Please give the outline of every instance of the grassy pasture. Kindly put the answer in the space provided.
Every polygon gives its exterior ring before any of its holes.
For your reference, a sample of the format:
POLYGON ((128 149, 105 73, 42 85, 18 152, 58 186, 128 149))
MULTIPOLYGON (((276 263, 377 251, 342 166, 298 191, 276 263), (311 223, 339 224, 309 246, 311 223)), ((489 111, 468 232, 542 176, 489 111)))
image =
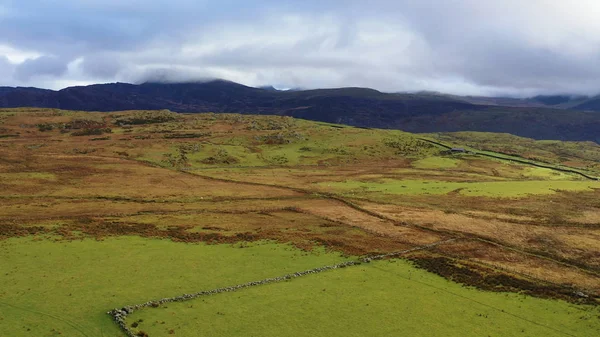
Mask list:
POLYGON ((454 133, 443 133, 430 135, 431 137, 444 142, 460 144, 479 150, 486 150, 504 153, 511 155, 516 155, 525 159, 539 160, 545 162, 555 164, 562 164, 586 170, 600 171, 600 146, 592 142, 571 142, 552 140, 537 140, 520 137, 508 134, 489 133, 481 132, 456 132, 454 133))
POLYGON ((181 303, 171 303, 158 308, 150 308, 139 311, 128 317, 129 324, 142 320, 136 329, 147 332, 151 336, 169 336, 171 332, 176 335, 191 336, 206 334, 213 336, 394 336, 400 335, 423 336, 592 336, 600 333, 599 309, 595 307, 579 306, 557 301, 549 301, 516 294, 482 292, 471 288, 466 288, 415 268, 407 261, 385 261, 329 272, 287 282, 257 287, 236 292, 204 297, 181 303))
POLYGON ((150 299, 251 281, 316 267, 344 260, 339 254, 325 253, 321 248, 309 253, 298 250, 286 245, 279 245, 263 242, 242 245, 245 248, 235 248, 230 245, 214 245, 175 243, 170 241, 132 237, 109 238, 101 241, 87 239, 74 241, 56 241, 48 239, 27 237, 8 239, 0 242, 0 336, 122 336, 105 311, 123 305, 146 301, 150 299))

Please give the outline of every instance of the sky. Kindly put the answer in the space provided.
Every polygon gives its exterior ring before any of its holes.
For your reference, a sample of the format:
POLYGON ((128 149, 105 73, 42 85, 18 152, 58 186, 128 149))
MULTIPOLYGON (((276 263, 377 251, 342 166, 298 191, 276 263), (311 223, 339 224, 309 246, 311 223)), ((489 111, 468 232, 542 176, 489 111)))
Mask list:
POLYGON ((181 82, 220 78, 252 86, 272 85, 279 88, 369 87, 388 92, 428 90, 463 95, 490 95, 523 97, 541 94, 600 94, 600 0, 305 0, 301 1, 247 0, 0 0, 0 86, 31 86, 53 89, 96 83, 118 82, 139 83, 148 81, 181 82))

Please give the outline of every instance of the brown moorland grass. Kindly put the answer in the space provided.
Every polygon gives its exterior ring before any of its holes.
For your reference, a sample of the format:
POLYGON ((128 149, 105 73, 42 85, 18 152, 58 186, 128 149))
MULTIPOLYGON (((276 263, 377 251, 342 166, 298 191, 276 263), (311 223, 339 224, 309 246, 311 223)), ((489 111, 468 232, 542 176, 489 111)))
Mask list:
POLYGON ((307 212, 363 229, 380 236, 385 236, 394 238, 417 245, 425 245, 442 240, 442 236, 437 234, 416 229, 404 226, 400 226, 393 222, 388 220, 382 219, 350 207, 346 204, 329 200, 311 200, 303 203, 301 208, 307 212))
POLYGON ((581 215, 572 218, 571 221, 584 224, 595 225, 600 226, 600 210, 587 210, 581 212, 581 215))
POLYGON ((547 281, 553 284, 561 284, 566 286, 584 289, 590 293, 596 294, 600 294, 600 286, 597 275, 572 266, 568 266, 546 258, 523 254, 519 252, 496 245, 492 243, 475 240, 468 240, 450 244, 438 248, 435 250, 443 255, 454 258, 464 263, 470 261, 494 268, 498 268, 504 271, 543 281, 547 281))
POLYGON ((400 222, 409 223, 415 223, 428 228, 460 234, 469 234, 484 238, 501 242, 507 245, 529 251, 536 252, 566 260, 570 260, 575 262, 584 261, 586 265, 595 270, 600 272, 600 246, 594 244, 600 240, 600 229, 565 226, 547 226, 519 223, 517 224, 498 219, 480 218, 462 214, 444 212, 437 210, 428 210, 413 208, 405 208, 396 206, 371 204, 367 209, 375 211, 400 222))
POLYGON ((28 161, 29 167, 36 170, 26 171, 15 168, 11 171, 0 173, 0 178, 5 188, 5 195, 15 195, 71 197, 79 197, 100 196, 120 198, 143 198, 160 200, 166 198, 184 198, 251 197, 275 197, 298 196, 298 193, 290 190, 259 186, 251 189, 241 185, 216 181, 210 181, 173 171, 166 170, 118 158, 108 158, 84 156, 73 156, 57 155, 51 157, 51 161, 39 157, 33 161, 28 161), (35 177, 50 171, 54 178, 48 179, 35 177), (25 173, 31 173, 31 178, 20 178, 25 173))

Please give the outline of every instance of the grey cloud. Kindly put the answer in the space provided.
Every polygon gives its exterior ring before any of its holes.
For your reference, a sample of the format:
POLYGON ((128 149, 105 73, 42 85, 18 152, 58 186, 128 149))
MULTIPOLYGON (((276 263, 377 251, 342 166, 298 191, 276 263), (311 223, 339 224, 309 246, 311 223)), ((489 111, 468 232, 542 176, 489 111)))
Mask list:
POLYGON ((57 57, 49 56, 42 56, 35 59, 29 59, 18 65, 15 70, 15 77, 19 80, 27 82, 33 77, 40 76, 49 76, 58 77, 64 74, 67 70, 67 66, 68 62, 57 57))
POLYGON ((114 78, 125 65, 123 65, 120 59, 118 54, 112 54, 106 53, 106 54, 86 56, 83 60, 81 67, 82 71, 86 74, 94 78, 106 79, 110 79, 114 78))
POLYGON ((528 47, 510 42, 500 43, 496 40, 491 41, 482 41, 472 45, 464 45, 454 48, 443 48, 429 49, 427 57, 437 70, 445 74, 465 77, 481 85, 504 87, 535 87, 550 88, 558 82, 569 82, 580 81, 585 79, 600 80, 600 59, 581 62, 550 49, 528 47))
POLYGON ((350 59, 335 57, 337 56, 315 55, 314 50, 318 48, 318 42, 313 44, 305 41, 299 45, 289 47, 285 46, 279 47, 275 46, 265 47, 247 45, 221 51, 199 58, 197 61, 209 65, 214 65, 232 67, 265 68, 268 67, 276 69, 295 68, 313 68, 344 69, 361 66, 361 64, 350 59), (309 43, 314 46, 308 47, 309 43))
MULTIPOLYGON (((12 77, 12 74, 14 70, 14 64, 10 63, 7 57, 1 54, 0 59, 0 78, 8 78, 12 77)), ((1 84, 0 82, 0 86, 3 86, 2 82, 1 84)))
POLYGON ((131 82, 141 83, 148 82, 173 83, 182 82, 199 82, 208 81, 219 77, 211 75, 209 71, 199 69, 180 67, 170 67, 168 68, 145 69, 136 74, 131 78, 136 79, 131 82))
POLYGON ((600 5, 591 0, 581 0, 571 5, 553 0, 533 0, 525 2, 514 0, 375 0, 285 1, 265 0, 253 1, 231 0, 214 1, 172 0, 141 1, 94 0, 20 1, 0 0, 0 46, 7 45, 15 50, 34 51, 42 57, 19 64, 7 84, 19 84, 40 75, 57 77, 56 83, 111 81, 141 82, 149 80, 182 81, 220 77, 253 85, 274 84, 305 87, 359 85, 387 91, 408 90, 439 90, 462 94, 508 94, 569 92, 591 94, 600 92, 600 25, 595 18, 600 14, 600 5), (76 69, 67 68, 65 60, 82 60, 76 69))

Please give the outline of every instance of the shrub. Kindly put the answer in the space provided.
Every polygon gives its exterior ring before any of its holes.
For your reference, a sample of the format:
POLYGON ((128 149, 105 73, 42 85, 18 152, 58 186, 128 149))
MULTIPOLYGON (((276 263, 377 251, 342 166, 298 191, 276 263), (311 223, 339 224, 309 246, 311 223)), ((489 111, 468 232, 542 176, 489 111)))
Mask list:
POLYGON ((167 134, 163 137, 166 139, 173 139, 192 138, 199 138, 203 137, 212 136, 211 135, 210 131, 206 133, 183 133, 179 134, 175 133, 171 134, 167 134))
POLYGON ((384 140, 384 145, 391 148, 395 149, 397 154, 412 154, 421 152, 424 149, 429 149, 434 148, 434 145, 411 137, 399 137, 394 139, 390 138, 384 140))
POLYGON ((81 148, 83 149, 78 148, 74 148, 72 151, 73 153, 78 154, 87 154, 91 153, 96 152, 96 149, 90 148, 81 148))
POLYGON ((168 110, 162 110, 160 111, 149 111, 137 112, 131 115, 126 115, 120 116, 116 118, 115 124, 120 126, 129 125, 134 125, 155 124, 169 122, 177 120, 179 117, 177 114, 168 110))
POLYGON ((188 164, 188 159, 187 155, 189 151, 188 150, 185 146, 181 146, 177 148, 177 154, 167 153, 163 155, 163 162, 164 162, 170 166, 173 167, 187 166, 188 164))
POLYGON ((73 136, 84 136, 97 135, 101 135, 105 133, 110 133, 113 131, 109 128, 87 128, 79 131, 76 131, 71 134, 73 136))
POLYGON ((271 157, 269 160, 272 164, 281 165, 288 163, 289 161, 287 157, 283 155, 278 155, 271 157))
POLYGON ((288 129, 294 126, 295 122, 293 118, 289 117, 270 117, 266 118, 264 117, 260 118, 254 117, 249 126, 246 127, 246 129, 251 130, 281 130, 288 129))
POLYGON ((38 130, 42 132, 50 131, 54 129, 55 127, 55 125, 48 123, 44 123, 42 124, 37 124, 38 130))
POLYGON ((219 164, 227 164, 227 165, 239 163, 239 159, 230 155, 229 154, 226 150, 222 149, 220 149, 217 153, 216 155, 203 159, 205 160, 200 161, 205 164, 212 164, 210 165, 219 164))
POLYGON ((324 151, 326 153, 331 153, 341 155, 348 155, 352 153, 345 148, 343 147, 336 147, 334 148, 329 148, 324 151))
POLYGON ((63 126, 67 129, 96 129, 107 128, 107 127, 106 123, 92 120, 84 119, 76 119, 63 126))
POLYGON ((179 148, 190 153, 198 153, 202 149, 202 145, 199 143, 187 143, 179 145, 179 148))
POLYGON ((268 145, 276 145, 289 144, 295 141, 302 140, 306 140, 306 137, 300 133, 294 131, 285 133, 281 132, 273 134, 258 136, 255 137, 256 140, 268 145))

